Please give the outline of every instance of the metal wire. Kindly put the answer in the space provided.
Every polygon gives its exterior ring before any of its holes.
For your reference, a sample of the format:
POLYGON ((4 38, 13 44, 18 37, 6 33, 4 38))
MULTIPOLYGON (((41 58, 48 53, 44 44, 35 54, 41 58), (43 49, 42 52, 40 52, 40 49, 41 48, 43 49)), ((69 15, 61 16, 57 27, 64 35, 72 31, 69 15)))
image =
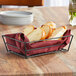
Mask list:
POLYGON ((26 42, 20 41, 16 39, 8 37, 9 36, 2 35, 3 40, 6 48, 7 52, 10 52, 15 54, 26 58, 38 56, 52 53, 56 53, 61 51, 66 52, 64 51, 69 51, 73 37, 73 35, 70 35, 61 37, 57 37, 43 40, 36 41, 30 42, 26 42), (44 53, 37 54, 35 55, 27 56, 27 51, 30 51, 40 49, 52 47, 63 45, 64 44, 51 45, 52 46, 41 47, 27 50, 26 44, 28 43, 32 43, 42 41, 50 40, 60 38, 65 38, 66 37, 71 37, 70 42, 68 46, 68 49, 61 49, 56 51, 44 53), (11 46, 17 49, 21 50, 21 49, 15 46, 10 44, 5 41, 5 38, 10 38, 8 39, 14 40, 20 42, 22 42, 25 46, 25 55, 19 53, 13 52, 13 51, 8 49, 7 45, 11 46))

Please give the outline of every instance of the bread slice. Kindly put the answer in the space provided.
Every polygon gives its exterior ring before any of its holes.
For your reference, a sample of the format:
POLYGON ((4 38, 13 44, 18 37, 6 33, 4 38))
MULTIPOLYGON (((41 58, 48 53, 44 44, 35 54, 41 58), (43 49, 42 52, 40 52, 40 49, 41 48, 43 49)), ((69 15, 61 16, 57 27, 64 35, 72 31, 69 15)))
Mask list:
MULTIPOLYGON (((57 28, 48 39, 58 37, 62 37, 65 32, 66 32, 67 28, 66 26, 62 26, 58 28, 57 28)), ((56 39, 53 40, 60 40, 60 38, 56 39)))
POLYGON ((45 33, 44 29, 41 28, 43 32, 42 31, 42 36, 40 40, 42 40, 46 38, 46 31, 45 33))
POLYGON ((36 29, 28 35, 27 36, 30 42, 33 41, 37 41, 42 39, 43 37, 43 30, 40 28, 38 28, 36 29))
POLYGON ((52 22, 48 22, 43 25, 47 25, 51 27, 49 28, 56 28, 56 24, 55 23, 51 21, 52 22))
POLYGON ((52 35, 52 34, 55 29, 50 27, 49 25, 48 25, 50 29, 49 32, 48 37, 47 38, 52 35))
POLYGON ((46 38, 47 38, 52 35, 52 33, 55 29, 56 28, 56 24, 53 22, 49 22, 45 23, 45 24, 41 26, 43 28, 46 33, 46 38))
POLYGON ((32 25, 28 26, 23 30, 23 32, 26 36, 31 33, 34 29, 34 26, 32 25))
POLYGON ((48 26, 43 25, 42 27, 41 25, 42 30, 43 28, 46 34, 46 38, 45 36, 46 39, 51 31, 50 30, 50 26, 46 25, 48 26))

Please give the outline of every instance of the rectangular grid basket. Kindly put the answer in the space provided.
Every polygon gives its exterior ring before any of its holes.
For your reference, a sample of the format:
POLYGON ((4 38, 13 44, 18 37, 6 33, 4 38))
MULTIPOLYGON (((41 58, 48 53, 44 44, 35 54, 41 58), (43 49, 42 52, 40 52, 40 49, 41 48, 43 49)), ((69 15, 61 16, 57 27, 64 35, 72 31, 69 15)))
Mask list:
MULTIPOLYGON (((48 39, 44 39, 47 40, 48 40, 60 38, 70 37, 70 41, 68 45, 67 49, 61 48, 63 49, 52 51, 53 52, 42 53, 31 55, 32 56, 27 56, 26 53, 28 51, 35 50, 39 49, 52 47, 61 45, 63 44, 58 44, 44 47, 34 48, 36 49, 31 49, 27 50, 26 47, 26 43, 33 43, 31 42, 23 42, 13 38, 7 37, 9 36, 2 35, 2 38, 4 42, 7 52, 8 52, 21 56, 25 58, 33 57, 43 55, 53 53, 64 52, 69 51, 73 37, 73 35, 64 36, 62 37, 57 37, 48 39), (9 38, 9 39, 13 40, 24 43, 25 47, 25 55, 18 53, 17 53, 13 51, 8 49, 7 45, 11 46, 17 49, 21 49, 17 47, 7 43, 5 38, 9 38)), ((40 41, 44 41, 45 40, 40 40, 40 41)), ((39 42, 37 41, 36 41, 34 42, 39 42)))

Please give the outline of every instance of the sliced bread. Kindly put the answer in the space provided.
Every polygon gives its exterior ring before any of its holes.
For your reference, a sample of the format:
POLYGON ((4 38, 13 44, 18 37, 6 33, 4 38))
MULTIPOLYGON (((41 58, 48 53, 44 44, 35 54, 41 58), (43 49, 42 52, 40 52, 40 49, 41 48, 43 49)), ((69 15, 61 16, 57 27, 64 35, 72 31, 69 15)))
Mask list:
POLYGON ((55 23, 51 21, 52 22, 48 22, 43 25, 49 25, 51 29, 52 28, 56 28, 56 24, 55 23))
MULTIPOLYGON (((62 37, 65 32, 66 32, 67 28, 66 26, 62 26, 58 28, 57 28, 48 39, 58 37, 62 37)), ((56 39, 53 40, 60 40, 60 38, 56 39)))
POLYGON ((34 26, 32 25, 28 26, 26 26, 26 27, 23 31, 23 32, 26 36, 31 33, 34 29, 34 26))
POLYGON ((29 34, 29 35, 27 35, 28 38, 31 43, 31 41, 37 41, 42 39, 44 39, 44 36, 45 34, 44 34, 45 32, 40 28, 35 29, 34 31, 29 34), (44 35, 43 34, 44 34, 44 35))
POLYGON ((41 26, 42 30, 43 28, 46 34, 46 37, 44 38, 47 38, 50 32, 50 28, 51 27, 47 26, 46 27, 45 25, 41 26))

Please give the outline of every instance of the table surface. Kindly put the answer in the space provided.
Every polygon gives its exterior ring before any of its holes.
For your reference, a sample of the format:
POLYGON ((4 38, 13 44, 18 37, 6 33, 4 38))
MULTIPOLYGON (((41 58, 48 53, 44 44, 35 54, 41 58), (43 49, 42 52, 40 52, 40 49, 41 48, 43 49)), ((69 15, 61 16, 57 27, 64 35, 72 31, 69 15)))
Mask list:
POLYGON ((10 76, 13 75, 19 75, 32 76, 36 75, 34 76, 76 76, 76 26, 73 27, 69 25, 68 16, 68 8, 66 7, 48 7, 38 8, 32 7, 34 8, 21 8, 15 9, 17 8, 12 9, 4 8, 0 9, 0 11, 11 10, 16 10, 21 11, 19 10, 26 11, 32 11, 34 14, 34 20, 32 24, 31 25, 39 26, 49 21, 54 21, 57 25, 58 26, 67 25, 72 31, 72 33, 74 36, 71 47, 69 51, 64 53, 63 52, 59 53, 46 55, 32 58, 26 59, 23 58, 19 56, 13 55, 15 54, 7 53, 7 52, 5 48, 4 44, 2 40, 1 35, 8 33, 13 33, 22 32, 22 30, 26 27, 24 26, 18 26, 6 25, 2 25, 0 22, 0 74, 1 76, 3 75, 7 75, 5 76, 10 75, 10 76))

